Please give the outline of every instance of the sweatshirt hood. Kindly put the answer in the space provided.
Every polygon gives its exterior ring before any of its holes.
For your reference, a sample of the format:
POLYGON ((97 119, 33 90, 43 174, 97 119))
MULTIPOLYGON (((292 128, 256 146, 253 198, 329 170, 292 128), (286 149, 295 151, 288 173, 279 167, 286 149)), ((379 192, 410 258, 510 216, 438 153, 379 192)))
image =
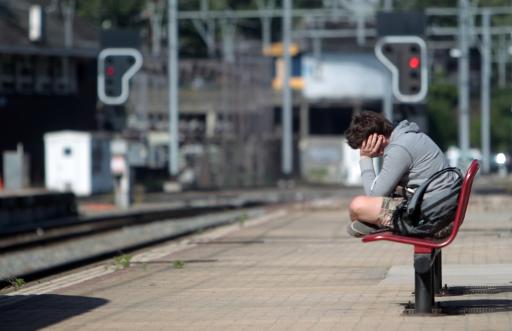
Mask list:
POLYGON ((401 135, 408 133, 416 133, 420 132, 420 128, 419 127, 416 123, 407 121, 408 120, 403 120, 398 124, 392 132, 391 136, 390 137, 390 141, 392 141, 396 139, 401 135))

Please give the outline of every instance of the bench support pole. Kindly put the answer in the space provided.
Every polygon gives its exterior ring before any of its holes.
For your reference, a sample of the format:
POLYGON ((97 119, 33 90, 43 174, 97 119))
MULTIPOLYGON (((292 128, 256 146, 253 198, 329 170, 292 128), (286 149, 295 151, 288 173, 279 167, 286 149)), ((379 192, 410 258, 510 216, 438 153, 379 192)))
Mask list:
POLYGON ((442 290, 442 251, 440 250, 439 249, 435 257, 434 264, 434 293, 436 294, 440 294, 442 290))
POLYGON ((415 280, 415 312, 418 314, 431 314, 434 301, 434 271, 433 265, 435 257, 434 252, 426 254, 421 254, 415 253, 414 256, 415 280))

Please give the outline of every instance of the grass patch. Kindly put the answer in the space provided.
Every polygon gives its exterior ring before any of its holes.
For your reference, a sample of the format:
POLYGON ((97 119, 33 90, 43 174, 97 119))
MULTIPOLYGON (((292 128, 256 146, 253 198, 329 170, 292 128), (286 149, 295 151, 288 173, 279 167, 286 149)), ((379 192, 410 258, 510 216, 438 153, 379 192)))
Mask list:
POLYGON ((114 259, 114 263, 116 270, 124 269, 129 267, 132 256, 131 255, 123 254, 122 255, 116 256, 114 259))
POLYGON ((180 269, 184 268, 185 264, 185 262, 180 260, 177 260, 172 263, 172 264, 175 269, 180 269))
POLYGON ((240 226, 244 226, 246 221, 250 218, 249 217, 247 213, 244 213, 239 216, 238 217, 238 222, 240 226))
POLYGON ((26 283, 24 279, 16 277, 15 277, 8 279, 9 284, 17 291, 23 287, 26 283))

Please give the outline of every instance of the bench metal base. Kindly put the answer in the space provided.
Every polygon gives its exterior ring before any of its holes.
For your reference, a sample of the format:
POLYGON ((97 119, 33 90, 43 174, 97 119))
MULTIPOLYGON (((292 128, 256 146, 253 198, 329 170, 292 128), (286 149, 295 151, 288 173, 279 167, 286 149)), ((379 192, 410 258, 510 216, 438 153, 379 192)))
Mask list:
POLYGON ((438 315, 442 315, 444 313, 441 307, 440 307, 436 304, 433 306, 429 312, 420 312, 415 309, 415 305, 410 302, 406 305, 405 306, 402 314, 405 315, 426 316, 438 315))
POLYGON ((441 256, 441 251, 435 249, 428 253, 415 253, 414 256, 415 280, 415 312, 423 314, 432 314, 432 310, 434 305, 434 294, 440 292, 442 287, 442 272, 441 267, 442 263, 441 256))

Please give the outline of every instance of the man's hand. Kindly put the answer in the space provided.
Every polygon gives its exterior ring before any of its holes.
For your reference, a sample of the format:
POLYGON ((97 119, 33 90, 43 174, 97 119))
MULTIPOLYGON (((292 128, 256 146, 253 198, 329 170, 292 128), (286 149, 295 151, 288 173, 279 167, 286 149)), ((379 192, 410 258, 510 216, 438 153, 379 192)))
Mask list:
POLYGON ((384 140, 383 136, 376 133, 374 133, 369 136, 364 142, 363 140, 360 150, 360 156, 363 157, 367 157, 371 158, 381 156, 382 154, 382 149, 381 147, 384 140))

